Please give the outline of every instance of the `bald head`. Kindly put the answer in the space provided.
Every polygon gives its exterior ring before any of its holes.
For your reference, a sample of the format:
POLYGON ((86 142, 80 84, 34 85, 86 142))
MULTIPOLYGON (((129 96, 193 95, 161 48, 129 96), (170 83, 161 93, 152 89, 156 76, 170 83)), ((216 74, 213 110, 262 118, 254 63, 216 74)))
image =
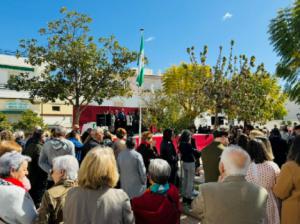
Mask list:
POLYGON ((220 172, 226 173, 225 174, 225 176, 227 176, 246 175, 250 162, 251 162, 250 157, 247 152, 242 149, 238 146, 228 146, 223 152, 221 156, 220 168, 220 172))

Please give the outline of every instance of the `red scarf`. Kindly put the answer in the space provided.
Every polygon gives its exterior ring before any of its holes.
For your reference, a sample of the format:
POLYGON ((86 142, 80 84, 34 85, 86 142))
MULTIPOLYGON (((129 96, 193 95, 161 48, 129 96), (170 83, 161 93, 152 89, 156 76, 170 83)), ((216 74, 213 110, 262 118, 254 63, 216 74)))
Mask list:
POLYGON ((16 186, 18 186, 22 188, 27 191, 25 187, 22 182, 17 179, 10 177, 8 178, 4 178, 4 180, 11 183, 16 186))

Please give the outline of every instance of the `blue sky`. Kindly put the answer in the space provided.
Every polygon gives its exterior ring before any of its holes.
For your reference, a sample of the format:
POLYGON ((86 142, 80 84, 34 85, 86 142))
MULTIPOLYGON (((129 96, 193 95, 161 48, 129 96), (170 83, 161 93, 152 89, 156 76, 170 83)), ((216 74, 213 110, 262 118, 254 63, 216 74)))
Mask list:
POLYGON ((275 69, 275 65, 278 59, 269 41, 267 32, 269 21, 275 16, 278 9, 291 5, 292 0, 172 0, 105 0, 28 0, 24 1, 18 0, 1 0, 0 15, 0 49, 11 50, 17 49, 19 40, 25 38, 38 38, 38 29, 45 26, 49 21, 59 18, 59 9, 64 6, 69 9, 88 14, 93 20, 90 33, 96 37, 114 35, 125 46, 133 50, 139 50, 139 28, 143 27, 145 31, 145 39, 150 40, 145 45, 145 52, 149 60, 149 67, 156 72, 163 71, 170 66, 189 60, 186 51, 187 47, 194 45, 199 51, 205 44, 209 46, 209 64, 215 64, 219 46, 223 45, 224 49, 228 49, 230 40, 234 39, 236 43, 235 50, 236 54, 244 53, 249 56, 253 55, 257 57, 257 62, 264 62, 267 69, 272 73, 275 69))

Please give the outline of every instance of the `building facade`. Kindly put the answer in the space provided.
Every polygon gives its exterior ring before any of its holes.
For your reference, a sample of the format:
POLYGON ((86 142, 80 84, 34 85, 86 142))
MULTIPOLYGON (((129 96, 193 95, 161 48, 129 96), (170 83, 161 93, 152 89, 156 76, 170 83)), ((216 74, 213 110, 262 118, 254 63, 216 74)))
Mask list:
POLYGON ((60 125, 62 125, 68 128, 72 128, 72 124, 73 106, 66 105, 62 102, 48 103, 45 104, 41 102, 31 103, 29 99, 29 93, 24 91, 16 91, 7 89, 6 86, 8 79, 13 75, 19 75, 23 73, 27 73, 31 76, 39 75, 43 69, 40 67, 34 67, 26 63, 26 58, 16 58, 15 56, 0 54, 0 112, 6 114, 10 122, 16 122, 20 117, 22 113, 27 110, 31 110, 36 113, 43 118, 45 124, 46 124, 50 127, 60 125))

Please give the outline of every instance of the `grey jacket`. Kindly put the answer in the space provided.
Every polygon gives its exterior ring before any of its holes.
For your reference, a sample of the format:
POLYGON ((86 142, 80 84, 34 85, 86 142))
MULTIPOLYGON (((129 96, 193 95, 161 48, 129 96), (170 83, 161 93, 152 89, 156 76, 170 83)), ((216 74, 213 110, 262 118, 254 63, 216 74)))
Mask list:
POLYGON ((134 224, 135 222, 129 199, 125 192, 120 189, 106 188, 95 190, 91 189, 87 189, 79 187, 75 187, 69 191, 65 202, 65 206, 63 211, 64 219, 64 224, 134 224))
POLYGON ((50 170, 52 167, 52 160, 56 157, 64 155, 71 155, 75 156, 75 149, 74 144, 70 141, 66 139, 62 138, 55 138, 46 142, 43 146, 39 159, 39 165, 43 170, 49 174, 50 170))
POLYGON ((268 195, 267 191, 263 188, 248 182, 245 180, 245 176, 229 176, 221 183, 209 183, 201 185, 199 194, 192 203, 192 212, 197 218, 201 220, 201 224, 216 224, 220 223, 225 224, 259 224, 263 223, 266 213, 266 203, 268 195))
POLYGON ((146 175, 146 169, 141 154, 134 150, 135 149, 130 150, 126 149, 126 150, 120 152, 120 153, 117 160, 120 176, 121 187, 128 195, 130 199, 142 195, 146 189, 147 176, 146 175))

